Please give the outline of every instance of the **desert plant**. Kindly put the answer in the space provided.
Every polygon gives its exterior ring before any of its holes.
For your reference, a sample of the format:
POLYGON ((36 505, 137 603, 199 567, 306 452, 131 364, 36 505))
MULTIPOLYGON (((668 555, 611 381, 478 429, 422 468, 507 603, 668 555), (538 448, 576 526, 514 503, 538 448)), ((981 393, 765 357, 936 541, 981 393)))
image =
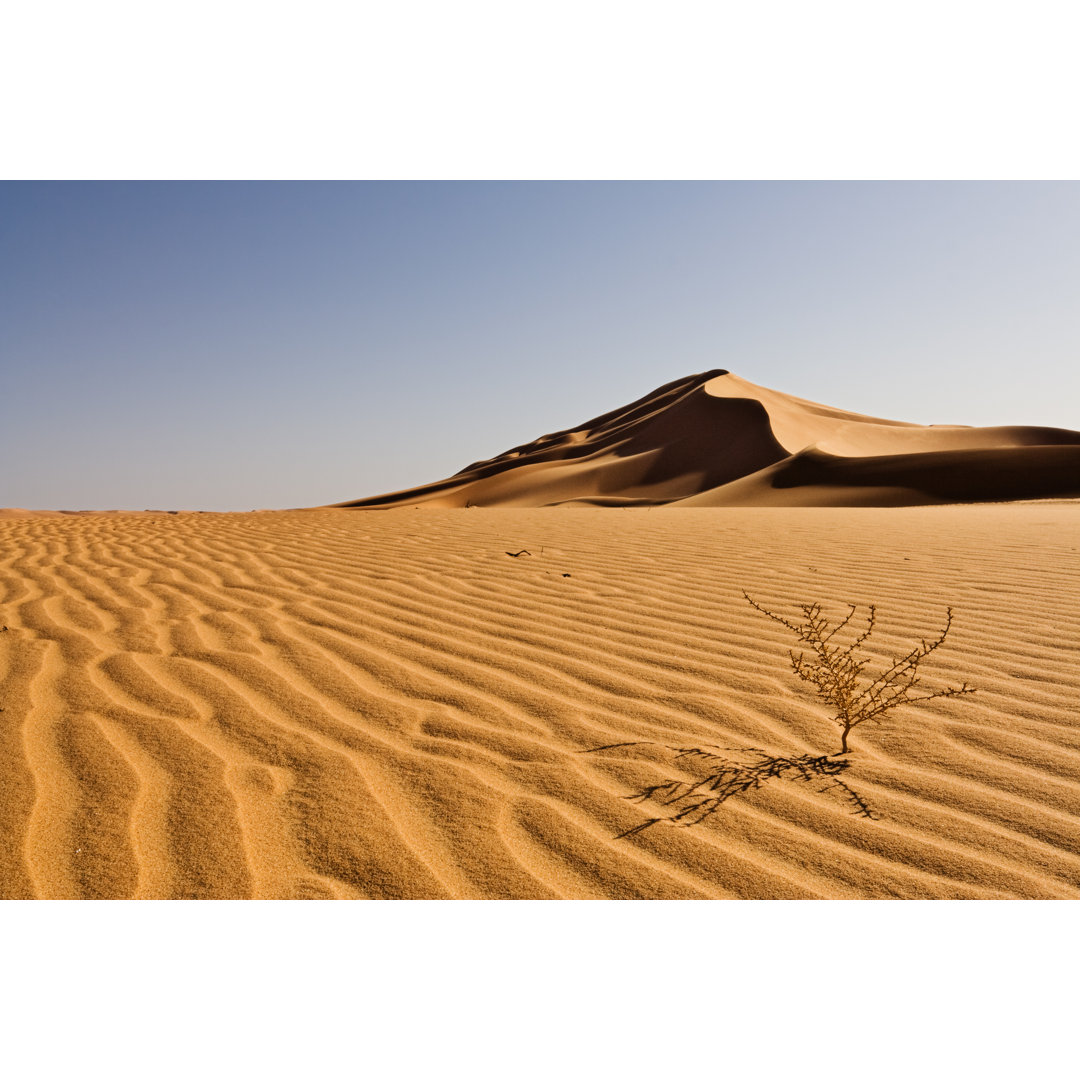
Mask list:
POLYGON ((921 693, 912 692, 920 684, 919 665, 944 643, 952 624, 952 608, 947 608, 945 625, 936 640, 925 640, 875 674, 871 671, 864 674, 872 659, 859 649, 870 638, 875 626, 876 606, 869 605, 866 627, 845 645, 837 637, 850 623, 858 608, 855 604, 834 627, 818 603, 799 606, 804 622, 793 621, 760 605, 744 591, 743 596, 754 608, 789 629, 808 647, 808 651, 789 651, 792 668, 800 679, 813 685, 818 695, 836 711, 833 718, 842 730, 840 755, 849 753, 848 737, 853 728, 863 723, 877 720, 902 704, 919 704, 934 699, 972 693, 976 691, 965 682, 962 686, 921 693))

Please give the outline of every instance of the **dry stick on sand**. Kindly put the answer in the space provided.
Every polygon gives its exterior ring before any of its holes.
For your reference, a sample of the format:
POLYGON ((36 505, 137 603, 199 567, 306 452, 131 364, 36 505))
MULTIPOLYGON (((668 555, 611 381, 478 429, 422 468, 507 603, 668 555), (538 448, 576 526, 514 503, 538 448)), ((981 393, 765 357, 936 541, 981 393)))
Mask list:
POLYGON ((870 605, 866 628, 846 646, 834 641, 836 635, 848 625, 857 610, 855 604, 836 626, 832 626, 818 603, 800 606, 805 622, 794 622, 760 605, 744 591, 743 596, 753 607, 790 630, 809 647, 809 653, 789 651, 793 671, 801 680, 811 683, 820 697, 837 711, 833 719, 842 729, 840 755, 849 753, 848 736, 853 728, 865 722, 878 719, 899 705, 922 703, 932 699, 956 696, 976 692, 965 681, 962 686, 918 694, 912 692, 920 682, 919 665, 944 642, 952 624, 952 608, 947 608, 945 625, 936 639, 929 642, 925 640, 875 676, 862 674, 871 658, 856 651, 871 637, 875 623, 875 605, 870 605))

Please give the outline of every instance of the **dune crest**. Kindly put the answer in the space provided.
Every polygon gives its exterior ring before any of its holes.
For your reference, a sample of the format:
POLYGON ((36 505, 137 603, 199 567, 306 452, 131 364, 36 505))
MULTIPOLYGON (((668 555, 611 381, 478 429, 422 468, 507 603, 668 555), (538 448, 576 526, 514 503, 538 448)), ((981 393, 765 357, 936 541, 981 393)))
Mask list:
POLYGON ((445 480, 389 494, 334 504, 346 508, 507 506, 532 507, 572 504, 624 506, 643 505, 731 506, 745 505, 888 506, 1066 497, 1080 497, 1080 432, 1045 427, 921 425, 860 415, 760 387, 724 370, 713 370, 668 383, 626 406, 471 465, 445 480))

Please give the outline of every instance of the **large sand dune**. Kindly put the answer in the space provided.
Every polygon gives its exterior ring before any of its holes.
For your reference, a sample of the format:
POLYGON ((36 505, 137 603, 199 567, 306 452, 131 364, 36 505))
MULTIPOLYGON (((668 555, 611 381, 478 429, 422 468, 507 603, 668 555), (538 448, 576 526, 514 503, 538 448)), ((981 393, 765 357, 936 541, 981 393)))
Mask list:
POLYGON ((1040 427, 923 426, 873 418, 824 406, 751 384, 731 373, 717 370, 671 382, 628 406, 474 464, 445 480, 396 493, 338 504, 345 507, 442 506, 540 506, 572 503, 619 506, 668 504, 708 506, 799 505, 909 505, 1080 496, 1080 432, 1040 427))
MULTIPOLYGON (((1080 897, 1080 503, 883 509, 487 510, 354 514, 330 511, 220 515, 10 515, 0 520, 0 889, 3 897, 955 897, 1080 897), (932 686, 969 680, 978 694, 897 711, 888 724, 859 728, 843 775, 782 765, 837 750, 837 731, 787 667, 788 635, 745 603, 743 589, 776 609, 814 600, 878 603, 883 656, 940 629, 946 604, 955 608, 954 630, 925 673, 932 686), (636 795, 674 779, 699 779, 705 766, 668 748, 716 747, 734 764, 724 800, 699 824, 641 826, 676 809, 636 795)), ((724 464, 680 488, 703 440, 716 449, 727 436, 684 428, 678 417, 723 416, 757 433, 737 447, 742 470, 778 467, 818 415, 801 403, 763 425, 760 402, 695 388, 667 390, 673 410, 627 421, 648 464, 617 455, 620 420, 611 420, 594 491, 616 491, 617 469, 637 493, 700 494, 732 480, 724 464)), ((819 418, 834 433, 820 453, 892 454, 907 428, 824 411, 819 418)), ((579 460, 571 433, 553 440, 550 457, 577 475, 602 436, 598 424, 579 460)), ((944 434, 948 453, 997 453, 976 432, 944 434)), ((512 501, 514 474, 492 466, 483 483, 512 501)), ((868 482, 895 489, 894 464, 879 457, 868 482)), ((559 493, 556 467, 535 459, 530 467, 559 493)), ((811 461, 813 484, 829 487, 828 457, 811 461)), ((937 453, 934 431, 914 433, 937 453)))

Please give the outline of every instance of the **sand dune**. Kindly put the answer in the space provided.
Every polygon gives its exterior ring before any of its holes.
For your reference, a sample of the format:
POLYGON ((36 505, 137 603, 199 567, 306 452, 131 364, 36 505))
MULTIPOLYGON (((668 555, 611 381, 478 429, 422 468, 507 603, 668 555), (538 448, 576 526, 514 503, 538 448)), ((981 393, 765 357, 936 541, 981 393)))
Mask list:
MULTIPOLYGON (((759 897, 1080 897, 1080 503, 889 508, 688 508, 679 513, 602 509, 256 513, 240 515, 11 515, 0 521, 0 895, 7 897, 759 897), (775 608, 813 600, 878 604, 883 654, 939 630, 945 605, 955 608, 954 631, 925 674, 932 684, 970 680, 980 693, 895 713, 891 723, 857 729, 849 767, 840 777, 775 764, 835 751, 838 733, 786 667, 787 633, 744 603, 742 589, 775 608), (669 748, 722 747, 740 783, 698 825, 642 824, 676 811, 646 789, 703 775, 700 760, 669 748)), ((726 434, 684 432, 678 417, 720 416, 755 429, 757 442, 738 442, 741 469, 810 469, 782 493, 832 485, 830 455, 841 445, 867 485, 898 489, 893 439, 908 428, 793 405, 786 420, 765 403, 680 384, 665 391, 663 405, 603 419, 576 443, 569 432, 525 456, 558 496, 557 462, 574 471, 608 438, 592 489, 613 491, 627 429, 651 466, 627 466, 639 492, 709 490, 730 481, 723 465, 679 489, 697 449, 725 445, 726 434), (820 415, 835 440, 805 463, 792 430, 820 415)), ((946 434, 931 453, 999 453, 976 433, 946 434)), ((487 463, 486 489, 514 499, 513 474, 487 463)))
POLYGON ((717 370, 671 382, 628 406, 474 464, 445 480, 396 493, 337 504, 343 507, 427 506, 432 507, 501 506, 527 507, 578 503, 616 506, 678 504, 706 506, 773 505, 909 505, 1080 496, 1080 432, 1040 427, 922 426, 854 414, 759 387, 728 372, 717 370))

